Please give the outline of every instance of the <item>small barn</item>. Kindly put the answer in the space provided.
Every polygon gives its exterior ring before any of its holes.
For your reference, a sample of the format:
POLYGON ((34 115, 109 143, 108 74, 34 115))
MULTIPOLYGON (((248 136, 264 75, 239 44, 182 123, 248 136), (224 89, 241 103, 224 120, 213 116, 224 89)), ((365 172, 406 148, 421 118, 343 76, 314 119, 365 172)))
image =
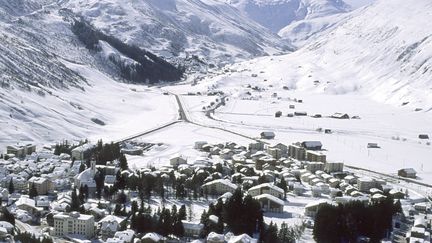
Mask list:
POLYGON ((262 131, 260 135, 262 139, 274 139, 275 137, 275 133, 270 131, 264 131, 263 133, 262 131))
POLYGON ((345 113, 335 113, 330 117, 334 118, 339 119, 349 119, 349 115, 345 113))
POLYGON ((421 139, 429 139, 429 136, 426 134, 419 134, 418 138, 421 139))
POLYGON ((305 141, 301 143, 302 147, 303 147, 308 150, 322 150, 322 143, 319 141, 305 141))
POLYGON ((307 112, 299 111, 293 113, 295 114, 293 115, 298 116, 307 116, 307 112))
POLYGON ((398 176, 409 178, 416 178, 416 171, 412 168, 406 168, 398 170, 398 176))

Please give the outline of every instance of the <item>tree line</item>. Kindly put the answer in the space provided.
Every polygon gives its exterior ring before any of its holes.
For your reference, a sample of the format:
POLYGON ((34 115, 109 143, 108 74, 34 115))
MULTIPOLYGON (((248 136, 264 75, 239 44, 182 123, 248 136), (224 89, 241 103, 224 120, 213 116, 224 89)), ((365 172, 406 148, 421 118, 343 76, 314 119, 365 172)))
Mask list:
POLYGON ((367 204, 357 201, 350 202, 346 204, 340 204, 336 205, 324 204, 319 207, 316 216, 313 229, 314 239, 318 242, 328 243, 341 242, 355 242, 359 236, 369 237, 372 242, 378 242, 385 237, 391 232, 392 218, 397 212, 402 212, 400 201, 395 202, 389 195, 386 199, 378 202, 372 202, 367 204))

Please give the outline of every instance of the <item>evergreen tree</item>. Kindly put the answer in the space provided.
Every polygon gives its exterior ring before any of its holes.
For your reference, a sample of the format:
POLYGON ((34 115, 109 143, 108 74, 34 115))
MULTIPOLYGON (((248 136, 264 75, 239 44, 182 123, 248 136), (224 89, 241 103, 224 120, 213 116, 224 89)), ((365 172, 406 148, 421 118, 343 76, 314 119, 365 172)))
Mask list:
POLYGON ((102 192, 102 191, 104 187, 104 181, 105 175, 103 170, 98 170, 95 174, 94 178, 96 185, 96 197, 100 199, 102 192))
POLYGON ((186 196, 186 191, 182 183, 179 183, 176 188, 176 198, 180 199, 184 199, 187 195, 186 196))
POLYGON ((79 173, 83 172, 86 168, 85 164, 83 163, 81 163, 79 169, 79 173))
POLYGON ((288 226, 284 221, 281 225, 281 227, 278 234, 278 239, 280 242, 287 243, 295 243, 295 238, 292 230, 288 228, 288 226))
POLYGON ((181 220, 186 220, 186 209, 185 205, 182 205, 179 210, 178 214, 178 218, 181 220))
POLYGON ((123 192, 125 191, 120 191, 122 192, 118 193, 116 200, 117 203, 122 204, 126 204, 127 200, 127 195, 123 192))
POLYGON ((119 160, 119 166, 121 171, 126 170, 128 169, 128 165, 126 157, 124 154, 121 154, 119 160))
POLYGON ((29 191, 29 197, 32 199, 38 196, 38 193, 36 187, 34 183, 32 183, 29 191))
POLYGON ((84 185, 83 191, 86 201, 88 199, 89 195, 89 189, 87 185, 88 184, 84 185))
POLYGON ((284 190, 284 198, 286 198, 286 194, 288 190, 287 182, 285 181, 284 177, 282 177, 280 182, 279 182, 277 186, 282 189, 284 190))
POLYGON ((137 213, 139 209, 137 201, 132 201, 131 206, 131 211, 132 215, 136 213, 136 211, 137 213))
POLYGON ((13 214, 9 212, 9 211, 6 207, 2 207, 1 210, 1 215, 0 220, 3 221, 9 222, 11 224, 15 226, 15 218, 13 214))
POLYGON ((80 200, 76 192, 76 189, 75 188, 72 190, 71 199, 70 211, 79 211, 80 209, 80 204, 81 206, 80 200))
POLYGON ((15 189, 14 188, 13 179, 11 178, 9 182, 8 190, 10 194, 14 193, 15 189))
POLYGON ((174 219, 173 226, 173 231, 172 233, 177 236, 179 237, 183 237, 184 235, 184 228, 181 220, 177 217, 174 219))
POLYGON ((267 227, 262 235, 262 241, 266 243, 278 243, 280 242, 278 236, 278 229, 276 224, 272 224, 274 223, 272 221, 268 227, 267 227))
POLYGON ((122 216, 122 209, 123 207, 119 204, 117 202, 116 206, 115 204, 114 215, 118 216, 122 216))

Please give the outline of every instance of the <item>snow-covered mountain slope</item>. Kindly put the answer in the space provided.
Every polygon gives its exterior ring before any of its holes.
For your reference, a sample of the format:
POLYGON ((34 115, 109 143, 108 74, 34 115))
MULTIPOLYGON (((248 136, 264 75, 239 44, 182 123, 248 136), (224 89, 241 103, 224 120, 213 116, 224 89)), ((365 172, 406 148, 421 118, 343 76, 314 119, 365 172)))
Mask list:
POLYGON ((432 36, 432 28, 429 23, 432 19, 432 3, 428 0, 420 0, 413 2, 398 0, 388 1, 380 0, 370 6, 357 10, 334 29, 320 38, 315 42, 294 53, 277 57, 265 57, 231 67, 235 70, 252 70, 248 72, 237 74, 249 78, 251 73, 259 74, 256 79, 267 80, 276 87, 286 86, 293 89, 306 90, 335 94, 358 93, 382 102, 405 107, 412 110, 419 108, 429 112, 432 108, 432 36))
POLYGON ((296 21, 292 23, 281 29, 278 33, 282 38, 286 39, 298 47, 304 46, 318 38, 325 33, 331 30, 347 17, 349 15, 345 13, 341 13, 339 14, 333 14, 329 16, 326 16, 296 21))
POLYGON ((352 9, 356 9, 364 6, 369 5, 374 2, 376 1, 374 0, 344 0, 344 2, 351 6, 352 9))
POLYGON ((59 12, 57 1, 47 1, 45 5, 34 5, 30 0, 29 5, 15 5, 11 2, 0 2, 0 9, 8 14, 0 17, 0 152, 3 151, 5 145, 18 142, 33 142, 39 145, 48 142, 57 142, 63 139, 75 139, 103 137, 107 139, 117 139, 140 132, 175 119, 177 115, 174 97, 165 96, 156 88, 150 89, 139 86, 126 84, 113 80, 117 75, 114 69, 98 54, 87 50, 72 32, 70 25, 59 12))
POLYGON ((238 10, 231 6, 215 0, 167 0, 163 1, 155 0, 142 1, 130 0, 125 1, 115 0, 68 0, 62 6, 83 16, 95 26, 107 33, 128 42, 150 50, 156 53, 172 59, 190 57, 194 55, 206 62, 217 65, 221 65, 238 60, 245 60, 253 57, 283 52, 289 50, 290 46, 279 37, 242 15, 238 10))
POLYGON ((285 39, 292 42, 295 46, 301 46, 301 42, 318 33, 330 27, 340 20, 339 15, 350 11, 351 7, 341 0, 220 0, 232 5, 239 9, 243 13, 252 19, 276 33, 285 39))

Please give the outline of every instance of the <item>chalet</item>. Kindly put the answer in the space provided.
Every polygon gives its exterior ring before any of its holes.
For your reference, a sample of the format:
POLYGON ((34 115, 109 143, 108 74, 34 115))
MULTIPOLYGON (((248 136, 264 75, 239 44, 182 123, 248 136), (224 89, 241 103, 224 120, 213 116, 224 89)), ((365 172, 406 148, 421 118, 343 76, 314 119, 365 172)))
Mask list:
POLYGON ((302 147, 303 147, 308 150, 322 150, 322 143, 319 141, 305 141, 301 143, 302 147))
POLYGON ((349 115, 345 113, 334 113, 331 117, 331 118, 340 119, 349 119, 349 115))
POLYGON ((104 240, 105 239, 109 237, 113 237, 117 231, 118 232, 121 229, 125 222, 125 218, 112 215, 108 215, 99 221, 98 224, 100 228, 100 232, 104 240))
POLYGON ((228 243, 246 243, 244 242, 253 243, 257 243, 258 241, 258 240, 253 238, 247 234, 242 234, 237 236, 233 236, 229 239, 228 243))
POLYGON ((284 194, 284 190, 278 187, 273 184, 269 183, 264 183, 253 187, 248 190, 248 194, 252 196, 252 197, 257 196, 263 194, 269 194, 278 198, 283 198, 284 194))
POLYGON ((23 210, 27 212, 32 215, 34 215, 38 212, 38 208, 36 208, 36 205, 35 200, 31 199, 26 195, 22 195, 15 203, 16 208, 23 210))
POLYGON ((272 195, 268 194, 260 194, 262 195, 255 196, 254 199, 258 200, 260 204, 263 211, 268 212, 281 213, 283 212, 284 202, 284 201, 272 195))
POLYGON ((204 225, 199 222, 194 222, 183 220, 182 221, 182 222, 184 230, 184 235, 187 237, 194 237, 198 238, 204 226, 204 225))
MULTIPOLYGON (((115 233, 114 238, 113 237, 114 242, 131 243, 133 242, 133 240, 135 232, 133 230, 129 229, 121 231, 119 231, 115 233)), ((109 242, 111 241, 106 241, 109 242)))
POLYGON ((156 233, 151 232, 144 235, 141 240, 142 243, 150 243, 165 242, 165 238, 162 236, 156 233))
POLYGON ((205 183, 202 187, 205 192, 206 190, 208 194, 217 195, 221 195, 227 192, 229 192, 234 193, 237 188, 237 185, 234 184, 228 180, 224 179, 218 179, 216 180, 215 180, 205 183))
POLYGON ((270 131, 264 131, 266 132, 261 132, 260 137, 261 135, 261 139, 274 139, 275 137, 275 133, 270 131))
POLYGON ((173 166, 178 166, 183 164, 187 164, 187 159, 185 158, 181 155, 176 155, 170 158, 170 165, 173 166))
POLYGON ((311 217, 315 217, 316 214, 320 206, 327 203, 326 201, 322 200, 317 200, 319 201, 312 202, 306 205, 305 208, 305 216, 311 217))
POLYGON ((416 171, 412 168, 406 168, 398 170, 398 176, 409 178, 414 178, 415 180, 416 176, 416 171))
POLYGON ((225 241, 225 236, 223 234, 219 234, 214 232, 210 232, 207 237, 206 240, 207 243, 224 243, 225 241))
POLYGON ((293 186, 293 191, 295 195, 302 195, 306 190, 305 188, 302 184, 296 183, 293 186))

